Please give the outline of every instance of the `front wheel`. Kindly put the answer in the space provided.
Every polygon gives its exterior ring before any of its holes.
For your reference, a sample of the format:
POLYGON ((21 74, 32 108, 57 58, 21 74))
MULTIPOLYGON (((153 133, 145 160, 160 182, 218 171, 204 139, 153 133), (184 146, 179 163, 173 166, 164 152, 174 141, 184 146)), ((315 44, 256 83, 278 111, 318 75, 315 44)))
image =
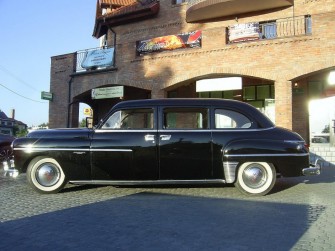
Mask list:
POLYGON ((67 183, 66 177, 60 165, 55 159, 47 157, 38 157, 31 161, 28 167, 27 172, 27 178, 28 182, 32 187, 35 190, 40 193, 56 193, 62 189, 67 183))
POLYGON ((276 171, 273 165, 265 162, 246 162, 241 165, 238 170, 237 179, 234 185, 243 193, 249 195, 265 195, 270 192, 274 185, 276 181, 276 171))

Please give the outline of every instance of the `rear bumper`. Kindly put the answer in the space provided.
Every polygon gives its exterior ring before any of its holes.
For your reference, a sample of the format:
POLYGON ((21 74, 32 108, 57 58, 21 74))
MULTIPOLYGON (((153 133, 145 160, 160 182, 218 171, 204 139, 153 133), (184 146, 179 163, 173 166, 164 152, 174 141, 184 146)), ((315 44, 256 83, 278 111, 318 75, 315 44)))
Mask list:
POLYGON ((19 174, 19 172, 16 168, 15 170, 14 161, 13 159, 9 160, 3 162, 4 172, 4 176, 8 177, 12 177, 14 178, 18 176, 19 174))
POLYGON ((316 159, 315 163, 313 164, 311 163, 309 167, 302 170, 302 174, 306 176, 316 175, 320 175, 321 173, 321 165, 319 159, 316 159))

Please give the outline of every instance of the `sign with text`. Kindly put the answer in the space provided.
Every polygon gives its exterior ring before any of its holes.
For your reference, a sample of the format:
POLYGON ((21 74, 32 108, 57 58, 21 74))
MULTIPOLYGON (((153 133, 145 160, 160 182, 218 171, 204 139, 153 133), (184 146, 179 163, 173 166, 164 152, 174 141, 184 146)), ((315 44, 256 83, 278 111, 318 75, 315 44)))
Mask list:
POLYGON ((111 48, 107 49, 101 49, 89 51, 87 52, 81 65, 82 68, 89 69, 97 67, 103 67, 112 66, 113 64, 114 48, 111 48))
POLYGON ((237 24, 230 26, 229 27, 229 42, 232 43, 242 42, 254 40, 258 40, 260 35, 259 34, 260 30, 259 27, 259 23, 255 22, 251 23, 241 24, 237 24))
POLYGON ((53 94, 49 92, 43 92, 45 91, 41 92, 41 99, 46 100, 52 101, 53 99, 53 94))
POLYGON ((84 108, 84 115, 89 116, 93 116, 93 110, 90 108, 84 108))
POLYGON ((116 98, 123 97, 124 95, 124 87, 122 86, 118 86, 114 87, 108 87, 102 88, 92 89, 91 95, 92 99, 99 99, 116 98))
POLYGON ((141 55, 154 52, 159 52, 163 51, 179 49, 184 48, 196 48, 201 47, 202 31, 196 29, 196 31, 175 35, 171 35, 153 38, 151 39, 139 41, 136 42, 136 51, 137 55, 141 55))

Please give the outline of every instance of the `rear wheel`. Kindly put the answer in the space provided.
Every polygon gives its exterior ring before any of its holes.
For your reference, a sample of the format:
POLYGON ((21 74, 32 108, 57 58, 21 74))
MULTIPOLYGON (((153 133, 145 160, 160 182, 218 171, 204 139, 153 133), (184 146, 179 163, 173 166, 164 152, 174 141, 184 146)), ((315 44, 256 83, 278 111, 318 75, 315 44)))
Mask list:
POLYGON ((62 189, 67 183, 66 177, 60 165, 55 159, 47 157, 38 157, 33 160, 29 165, 27 171, 27 178, 28 182, 33 188, 35 190, 41 193, 56 193, 62 189))
POLYGON ((237 179, 234 185, 243 193, 249 195, 265 195, 270 192, 274 185, 276 181, 276 171, 273 165, 265 162, 246 162, 241 165, 238 170, 237 179))

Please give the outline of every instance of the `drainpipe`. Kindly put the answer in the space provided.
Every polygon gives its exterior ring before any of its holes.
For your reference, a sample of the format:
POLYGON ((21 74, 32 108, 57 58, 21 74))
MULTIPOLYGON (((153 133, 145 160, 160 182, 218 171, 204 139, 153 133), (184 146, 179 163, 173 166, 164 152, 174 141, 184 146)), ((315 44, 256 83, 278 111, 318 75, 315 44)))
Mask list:
POLYGON ((116 63, 116 56, 115 58, 116 52, 116 32, 110 27, 112 26, 108 26, 109 30, 113 33, 114 37, 114 41, 113 42, 114 46, 113 59, 113 67, 115 67, 116 63))
POLYGON ((70 109, 72 104, 71 100, 71 96, 72 84, 73 77, 71 75, 68 85, 68 107, 67 122, 67 128, 70 128, 70 113, 71 109, 70 109))

